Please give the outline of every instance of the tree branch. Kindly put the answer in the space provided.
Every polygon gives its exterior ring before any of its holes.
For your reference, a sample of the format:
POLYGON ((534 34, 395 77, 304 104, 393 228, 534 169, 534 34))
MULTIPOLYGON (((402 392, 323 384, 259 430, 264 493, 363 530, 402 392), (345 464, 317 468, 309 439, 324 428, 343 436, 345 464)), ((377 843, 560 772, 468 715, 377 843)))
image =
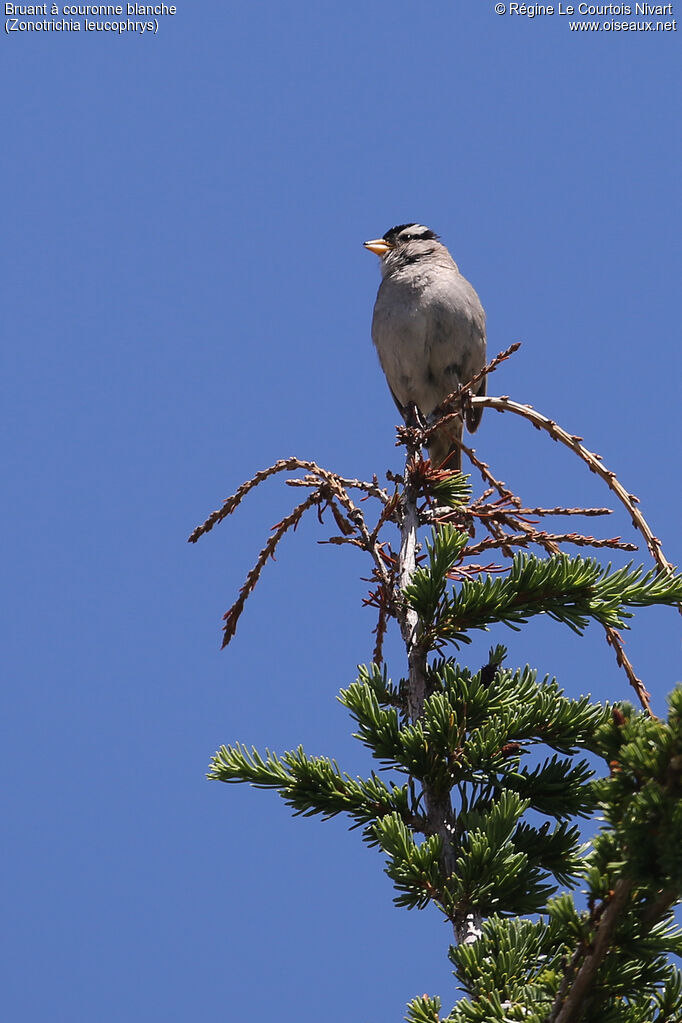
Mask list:
MULTIPOLYGON (((408 714, 413 723, 423 717, 427 688, 427 649, 420 634, 419 616, 404 600, 403 591, 411 581, 417 566, 419 514, 417 504, 419 493, 419 473, 414 470, 420 458, 418 439, 408 438, 400 521, 401 538, 398 565, 398 583, 400 591, 395 600, 399 625, 407 653, 408 667, 408 714)), ((441 866, 444 882, 454 874, 456 867, 456 856, 452 840, 454 831, 454 816, 449 792, 439 792, 426 781, 423 782, 428 834, 437 835, 441 838, 441 866)), ((481 934, 481 915, 468 907, 451 918, 457 943, 474 942, 481 934)))
POLYGON ((596 978, 598 968, 609 948, 617 924, 626 904, 634 883, 629 879, 621 878, 616 884, 610 899, 599 920, 594 938, 588 949, 575 977, 562 1004, 557 1001, 547 1023, 579 1023, 586 1007, 586 1001, 596 978))
POLYGON ((507 396, 471 397, 470 402, 473 407, 489 407, 501 412, 509 411, 530 421, 535 427, 548 433, 555 440, 560 442, 575 452, 589 467, 593 472, 601 477, 629 512, 634 527, 641 533, 654 560, 662 571, 671 574, 675 568, 664 556, 660 540, 656 537, 637 507, 639 500, 635 495, 628 493, 618 480, 615 473, 604 466, 600 456, 588 450, 580 443, 582 438, 568 433, 555 423, 528 405, 521 404, 512 400, 507 396))

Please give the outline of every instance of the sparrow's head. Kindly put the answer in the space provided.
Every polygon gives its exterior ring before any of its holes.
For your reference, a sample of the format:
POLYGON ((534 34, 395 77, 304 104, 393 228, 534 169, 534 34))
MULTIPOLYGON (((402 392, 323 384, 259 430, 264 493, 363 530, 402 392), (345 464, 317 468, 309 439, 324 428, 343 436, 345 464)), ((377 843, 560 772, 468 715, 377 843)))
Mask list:
POLYGON ((435 253, 444 250, 437 234, 426 226, 416 223, 393 226, 383 237, 365 242, 364 246, 380 257, 383 276, 395 270, 418 262, 431 256, 435 253))

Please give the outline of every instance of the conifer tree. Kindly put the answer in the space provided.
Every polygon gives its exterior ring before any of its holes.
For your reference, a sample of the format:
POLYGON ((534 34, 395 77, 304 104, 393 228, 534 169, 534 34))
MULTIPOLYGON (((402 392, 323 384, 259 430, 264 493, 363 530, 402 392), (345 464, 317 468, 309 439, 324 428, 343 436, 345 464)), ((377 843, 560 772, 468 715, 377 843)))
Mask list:
MULTIPOLYGON (((471 397, 474 380, 450 397, 427 425, 418 419, 398 432, 407 452, 403 475, 388 474, 389 486, 342 477, 309 461, 286 458, 250 479, 190 536, 192 543, 233 511, 252 488, 279 472, 304 472, 288 482, 308 494, 275 528, 224 621, 224 645, 230 641, 247 598, 280 540, 311 507, 331 515, 339 532, 330 541, 362 548, 372 561, 372 588, 365 602, 378 610, 374 659, 339 696, 355 723, 355 735, 379 765, 367 778, 349 776, 329 757, 309 757, 301 747, 280 755, 239 744, 221 747, 212 758, 208 778, 276 790, 297 815, 346 816, 368 844, 382 849, 398 906, 423 909, 431 904, 453 925, 449 953, 459 987, 444 1010, 439 997, 416 997, 407 1007, 407 1023, 518 1021, 532 1023, 681 1023, 682 975, 670 958, 682 954, 682 935, 672 917, 682 889, 682 686, 670 694, 667 720, 653 716, 646 689, 627 658, 621 635, 637 607, 682 602, 682 578, 673 571, 633 497, 580 441, 532 409, 501 397, 471 397), (474 498, 468 476, 424 463, 419 452, 432 431, 469 402, 522 416, 585 459, 626 508, 653 558, 653 568, 603 566, 597 559, 566 553, 571 546, 633 550, 620 540, 537 528, 546 517, 607 514, 608 509, 527 508, 465 444, 462 448, 485 481, 483 495, 474 498), (539 678, 533 668, 508 664, 505 647, 493 646, 484 665, 465 665, 460 658, 473 633, 500 622, 516 630, 543 613, 581 635, 591 621, 603 628, 641 706, 625 701, 611 706, 565 696, 555 678, 539 678), (405 650, 403 677, 391 680, 382 656, 383 636, 392 619, 399 627, 405 650), (578 824, 591 816, 601 824, 586 848, 578 824), (492 551, 501 563, 482 566, 471 560, 492 551), (366 498, 362 508, 351 498, 354 491, 366 498), (377 507, 373 523, 367 508, 377 507)), ((513 346, 484 369, 489 374, 518 346, 513 346)))

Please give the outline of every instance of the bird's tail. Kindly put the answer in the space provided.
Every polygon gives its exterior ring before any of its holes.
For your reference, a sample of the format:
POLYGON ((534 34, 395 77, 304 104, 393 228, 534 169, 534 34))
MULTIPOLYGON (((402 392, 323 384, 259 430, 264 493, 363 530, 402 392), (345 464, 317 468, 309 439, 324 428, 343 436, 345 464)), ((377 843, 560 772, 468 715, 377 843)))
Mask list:
POLYGON ((445 426, 440 428, 433 436, 428 447, 429 454, 433 468, 444 468, 450 470, 461 470, 461 450, 457 442, 461 440, 463 427, 461 421, 453 420, 445 426))

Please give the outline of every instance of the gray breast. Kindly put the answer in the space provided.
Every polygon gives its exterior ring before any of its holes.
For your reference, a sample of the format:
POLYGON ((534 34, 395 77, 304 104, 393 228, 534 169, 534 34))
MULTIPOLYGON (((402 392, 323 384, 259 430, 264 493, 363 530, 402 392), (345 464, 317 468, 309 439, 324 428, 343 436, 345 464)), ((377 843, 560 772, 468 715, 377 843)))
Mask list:
POLYGON ((402 407, 413 401, 426 416, 450 393, 481 369, 485 361, 485 315, 476 292, 452 264, 432 267, 426 272, 417 273, 409 266, 396 274, 385 277, 379 289, 374 311, 372 335, 382 367, 396 402, 402 407))

